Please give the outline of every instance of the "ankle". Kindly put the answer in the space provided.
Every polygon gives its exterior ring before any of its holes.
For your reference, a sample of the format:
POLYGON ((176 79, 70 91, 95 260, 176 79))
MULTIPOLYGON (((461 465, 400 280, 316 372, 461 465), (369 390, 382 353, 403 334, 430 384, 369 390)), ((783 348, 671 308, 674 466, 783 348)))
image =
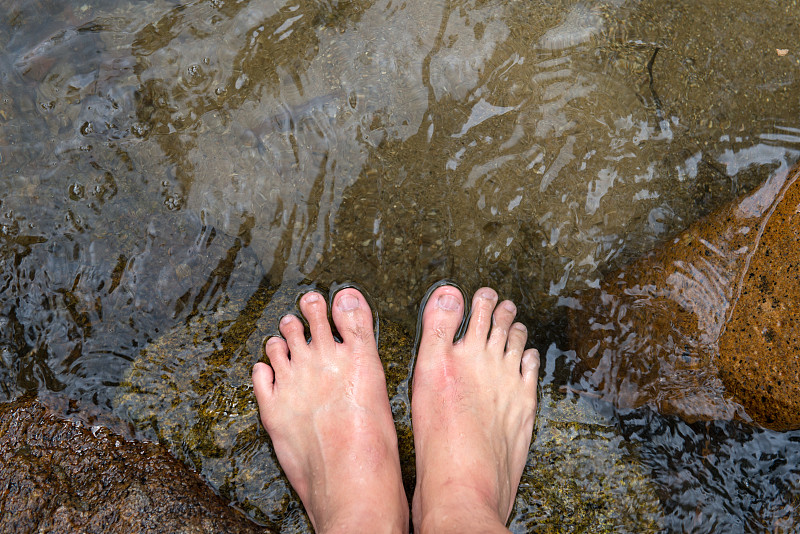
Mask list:
POLYGON ((508 529, 494 511, 487 507, 478 507, 466 502, 441 506, 421 511, 421 518, 414 518, 415 533, 420 534, 434 533, 438 534, 449 533, 509 533, 508 529))
POLYGON ((403 522, 396 520, 394 521, 390 518, 374 516, 361 516, 357 518, 348 518, 324 528, 314 531, 320 534, 408 534, 408 523, 407 519, 403 522))
POLYGON ((451 484, 441 486, 437 492, 423 492, 418 485, 417 490, 419 498, 414 509, 414 525, 416 533, 473 532, 508 532, 505 526, 505 514, 501 514, 493 498, 471 487, 458 487, 451 484), (429 494, 436 498, 426 498, 429 494))
POLYGON ((319 534, 353 534, 357 533, 374 534, 408 534, 408 506, 404 496, 401 503, 393 511, 378 510, 373 506, 362 503, 352 506, 339 508, 336 513, 322 524, 314 524, 314 530, 319 534))

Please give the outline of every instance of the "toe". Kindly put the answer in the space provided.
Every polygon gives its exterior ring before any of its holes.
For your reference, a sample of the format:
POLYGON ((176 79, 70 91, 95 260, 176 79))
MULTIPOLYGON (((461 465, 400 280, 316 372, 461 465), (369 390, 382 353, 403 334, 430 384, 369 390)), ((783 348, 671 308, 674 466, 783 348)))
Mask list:
POLYGON ((500 303, 494 311, 493 319, 493 323, 489 340, 489 344, 496 347, 505 348, 509 337, 509 332, 516 313, 516 306, 510 301, 507 300, 500 303))
POLYGON ((327 313, 327 305, 323 296, 316 291, 312 291, 303 295, 300 300, 299 306, 301 311, 308 322, 311 336, 311 343, 316 344, 327 345, 333 343, 333 337, 327 313))
POLYGON ((363 295, 354 288, 344 288, 334 295, 332 310, 332 316, 344 344, 364 345, 375 346, 373 316, 370 307, 363 295))
POLYGON ((485 287, 478 290, 473 297, 472 308, 468 329, 466 334, 466 338, 471 341, 478 341, 483 343, 487 340, 492 324, 492 314, 498 299, 497 293, 491 288, 485 287))
POLYGON ((539 354, 536 349, 529 349, 523 353, 521 364, 521 371, 523 380, 528 386, 532 387, 535 393, 538 381, 538 377, 540 361, 539 354))
POLYGON ((263 416, 269 404, 268 400, 272 396, 274 388, 274 376, 273 369, 268 365, 262 362, 259 362, 254 365, 252 372, 252 380, 254 388, 254 392, 259 406, 259 409, 263 416))
POLYGON ((289 352, 294 359, 307 345, 303 324, 297 316, 290 314, 281 318, 279 327, 280 331, 287 343, 289 352))
POLYGON ((521 323, 514 323, 509 331, 505 354, 510 363, 516 367, 519 367, 527 337, 527 328, 521 323))
POLYGON ((283 374, 289 366, 289 351, 288 346, 285 340, 277 336, 272 336, 266 340, 264 351, 269 360, 269 364, 277 375, 283 374))
POLYGON ((459 327, 463 319, 464 309, 463 295, 455 286, 445 285, 436 289, 430 296, 425 305, 422 322, 422 328, 421 345, 433 345, 452 344, 459 327))

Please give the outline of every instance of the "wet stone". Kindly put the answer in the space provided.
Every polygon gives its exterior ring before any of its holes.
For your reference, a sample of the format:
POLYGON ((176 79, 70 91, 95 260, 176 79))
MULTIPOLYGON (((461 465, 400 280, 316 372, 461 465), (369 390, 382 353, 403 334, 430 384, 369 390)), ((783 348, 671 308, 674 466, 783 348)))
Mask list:
POLYGON ((161 445, 128 439, 105 428, 64 419, 38 401, 28 399, 0 404, 0 531, 20 533, 80 532, 89 533, 255 533, 264 531, 214 493, 198 476, 172 457, 161 445))
POLYGON ((576 369, 578 376, 623 409, 649 405, 665 413, 679 415, 688 420, 737 419, 777 430, 800 429, 800 399, 797 388, 800 378, 800 337, 798 333, 800 255, 800 166, 790 171, 778 171, 755 192, 711 214, 657 250, 617 272, 610 273, 597 291, 583 295, 580 307, 571 315, 572 335, 580 362, 576 369))
POLYGON ((560 392, 550 384, 542 388, 534 438, 520 485, 510 526, 513 532, 575 532, 598 533, 624 532, 649 533, 663 532, 662 517, 663 513, 656 486, 647 467, 642 464, 637 448, 620 435, 613 420, 596 412, 587 399, 560 392))

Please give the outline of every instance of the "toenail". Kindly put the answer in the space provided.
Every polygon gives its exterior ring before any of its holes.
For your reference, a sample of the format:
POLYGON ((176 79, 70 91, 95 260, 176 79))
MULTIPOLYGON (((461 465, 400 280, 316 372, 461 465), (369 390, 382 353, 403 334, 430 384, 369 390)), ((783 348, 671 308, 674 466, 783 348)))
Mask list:
POLYGON ((354 296, 349 294, 345 294, 340 297, 337 304, 338 308, 343 311, 347 312, 355 310, 360 308, 360 302, 358 298, 354 296))
POLYGON ((314 292, 309 292, 304 296, 304 300, 308 303, 312 303, 317 301, 320 299, 320 295, 318 293, 314 292))
POLYGON ((280 321, 280 324, 285 325, 292 321, 293 317, 291 314, 290 314, 283 316, 280 321))
POLYGON ((280 338, 276 336, 271 336, 273 337, 268 338, 266 342, 266 345, 270 345, 276 343, 280 341, 280 338))
POLYGON ((460 306, 460 302, 455 296, 448 294, 438 296, 437 303, 438 308, 449 311, 457 311, 460 306))
POLYGON ((502 303, 503 308, 508 311, 510 312, 514 312, 516 311, 516 307, 513 303, 509 301, 506 301, 502 303))
POLYGON ((486 299, 490 299, 494 298, 494 294, 492 290, 488 288, 482 288, 477 292, 477 296, 480 298, 486 299))
POLYGON ((512 326, 515 328, 520 331, 525 332, 527 331, 527 329, 525 325, 521 323, 516 323, 512 326))

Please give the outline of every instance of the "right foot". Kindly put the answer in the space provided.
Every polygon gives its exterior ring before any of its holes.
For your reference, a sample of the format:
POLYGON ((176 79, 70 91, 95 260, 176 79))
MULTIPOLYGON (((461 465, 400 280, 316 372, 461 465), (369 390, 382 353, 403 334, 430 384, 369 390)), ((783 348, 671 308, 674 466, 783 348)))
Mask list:
POLYGON ((364 296, 352 287, 338 291, 333 300, 331 314, 343 341, 339 343, 334 339, 327 315, 327 305, 322 295, 313 291, 300 299, 300 308, 308 322, 312 340, 306 343, 303 325, 298 317, 289 314, 281 320, 280 330, 285 340, 275 336, 267 341, 266 352, 271 364, 256 363, 252 376, 262 423, 270 435, 276 455, 287 477, 301 499, 316 532, 408 532, 408 505, 402 483, 397 441, 382 365, 378 355, 373 328, 373 317, 364 296))
POLYGON ((504 532, 526 461, 535 419, 539 356, 535 349, 524 350, 528 332, 522 324, 513 322, 517 310, 509 300, 497 305, 498 295, 490 288, 482 288, 474 295, 472 315, 465 336, 457 342, 453 341, 464 315, 464 302, 460 291, 452 286, 441 286, 432 293, 423 312, 421 340, 414 369, 412 391, 412 424, 415 444, 417 480, 412 507, 415 532, 504 532))

